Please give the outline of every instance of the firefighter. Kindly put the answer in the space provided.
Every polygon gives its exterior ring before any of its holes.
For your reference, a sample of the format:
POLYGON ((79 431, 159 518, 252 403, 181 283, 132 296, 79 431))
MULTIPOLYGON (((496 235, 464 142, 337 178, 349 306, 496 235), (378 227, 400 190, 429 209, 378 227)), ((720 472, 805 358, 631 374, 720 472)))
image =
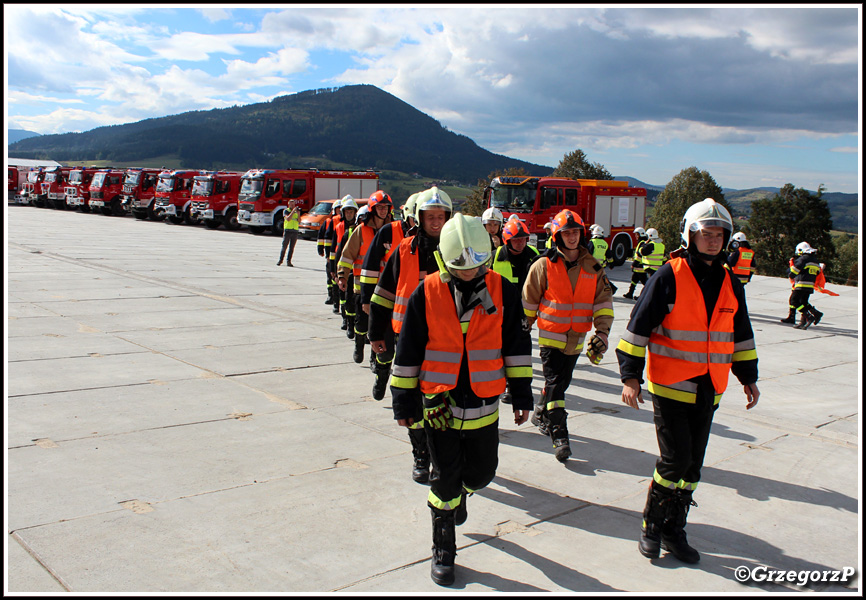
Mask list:
POLYGON ((340 220, 333 228, 331 245, 332 249, 331 258, 339 304, 339 311, 342 316, 341 330, 345 330, 349 339, 354 339, 354 309, 351 303, 347 303, 348 290, 340 288, 337 278, 337 263, 347 240, 354 227, 359 210, 358 205, 352 197, 348 195, 341 200, 340 220))
POLYGON ((501 231, 504 220, 503 214, 500 209, 494 207, 490 207, 483 212, 482 217, 482 223, 490 236, 493 249, 495 250, 503 244, 502 240, 501 231))
POLYGON ((295 198, 288 201, 289 214, 283 213, 283 227, 284 231, 281 249, 279 259, 277 266, 281 265, 285 256, 287 267, 294 267, 291 261, 298 238, 300 210, 297 206, 298 202, 295 198), (286 258, 286 252, 288 247, 288 256, 286 258))
MULTIPOLYGON (((384 397, 396 344, 400 334, 409 299, 413 291, 429 273, 436 273, 439 269, 434 253, 437 246, 442 228, 452 214, 452 203, 448 194, 434 187, 418 194, 415 207, 416 215, 413 220, 419 224, 400 244, 387 261, 371 300, 369 335, 372 349, 377 353, 377 366, 373 394, 376 399, 384 397)), ((420 484, 429 482, 430 458, 423 420, 417 420, 408 429, 413 455, 412 479, 420 484)))
POLYGON ((515 286, 487 267, 493 255, 489 234, 476 218, 457 213, 443 225, 436 255, 441 270, 427 275, 410 296, 396 350, 391 385, 395 418, 400 425, 409 426, 423 419, 432 462, 428 503, 432 514, 433 536, 431 579, 441 586, 454 583, 454 561, 456 554, 456 526, 465 522, 468 513, 466 505, 468 496, 488 485, 494 478, 498 461, 499 396, 509 382, 513 395, 514 423, 524 424, 531 408, 531 339, 523 324, 519 292, 515 286))
POLYGON ((654 228, 646 229, 647 240, 643 245, 640 252, 641 260, 643 264, 647 279, 648 279, 665 263, 665 245, 661 240, 657 230, 654 228))
POLYGON ((584 225, 580 215, 566 208, 555 216, 551 230, 554 247, 546 251, 532 264, 522 291, 522 300, 529 327, 537 320, 539 327, 538 341, 544 376, 544 387, 533 411, 532 422, 542 433, 551 437, 555 459, 565 463, 571 454, 568 434, 564 395, 572 380, 574 368, 584 345, 585 336, 594 324, 595 332, 588 343, 587 354, 593 364, 599 364, 608 346, 608 336, 613 320, 612 293, 603 269, 582 243, 584 225))
POLYGON ((349 323, 349 327, 354 327, 355 348, 352 359, 357 363, 363 362, 364 347, 367 342, 368 314, 363 309, 360 291, 361 268, 363 260, 372 243, 374 236, 380 228, 391 221, 393 204, 389 195, 379 189, 371 195, 365 206, 368 210, 365 218, 353 231, 342 251, 337 270, 337 282, 341 290, 346 291, 348 299, 347 283, 349 275, 353 276, 351 295, 354 313, 354 323, 349 323))
MULTIPOLYGON (((595 224, 590 227, 591 240, 588 247, 592 255, 601 266, 606 269, 610 269, 614 268, 613 259, 613 253, 605 239, 605 231, 602 226, 595 224)), ((611 294, 615 295, 617 288, 608 278, 608 283, 611 289, 611 294)))
POLYGON ((733 228, 729 212, 710 197, 688 208, 682 222, 682 245, 648 282, 633 309, 626 331, 616 349, 623 386, 621 400, 635 410, 644 402, 641 391, 643 368, 647 362, 647 388, 651 395, 658 444, 660 449, 643 514, 639 551, 648 558, 657 558, 662 547, 685 563, 698 563, 701 555, 688 544, 684 529, 693 494, 698 484, 714 413, 732 372, 743 386, 748 410, 756 405, 759 397, 757 355, 742 284, 724 266, 726 245, 733 228))
POLYGON ((756 269, 756 262, 754 258, 754 252, 751 248, 746 236, 743 232, 737 232, 732 237, 730 245, 730 251, 725 262, 743 285, 746 285, 751 279, 756 269))
POLYGON ((800 314, 800 321, 793 327, 799 329, 805 329, 819 322, 823 314, 812 306, 809 302, 810 297, 815 288, 815 283, 822 270, 821 265, 817 257, 817 251, 804 241, 797 245, 794 256, 789 262, 789 271, 788 276, 792 284, 792 290, 789 300, 789 314, 787 318, 781 319, 781 323, 794 323, 794 317, 798 310, 800 314))
POLYGON ((337 199, 332 204, 332 212, 330 216, 324 220, 317 233, 317 251, 319 255, 325 258, 326 268, 327 297, 325 304, 332 305, 335 313, 339 312, 338 304, 339 300, 335 300, 335 289, 334 274, 331 269, 332 263, 329 257, 331 245, 331 234, 334 221, 339 215, 341 200, 337 199))
POLYGON ((552 222, 546 222, 543 228, 547 234, 547 238, 545 241, 545 248, 548 249, 552 247, 553 243, 552 237, 550 235, 550 229, 552 225, 552 222))
POLYGON ((635 247, 632 262, 632 277, 629 289, 623 297, 630 299, 635 299, 634 294, 637 284, 646 285, 647 280, 647 276, 641 253, 643 245, 648 241, 648 237, 643 227, 635 227, 634 234, 638 236, 638 241, 635 247))

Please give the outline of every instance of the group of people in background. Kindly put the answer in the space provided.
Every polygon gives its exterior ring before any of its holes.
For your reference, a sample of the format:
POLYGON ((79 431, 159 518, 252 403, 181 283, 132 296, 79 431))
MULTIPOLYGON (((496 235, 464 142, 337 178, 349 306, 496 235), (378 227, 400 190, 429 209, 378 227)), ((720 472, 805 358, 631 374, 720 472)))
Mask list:
MULTIPOLYGON (((531 245, 528 227, 515 215, 506 221, 498 208, 488 208, 480 219, 455 212, 448 194, 434 186, 409 196, 396 220, 392 199, 382 191, 375 192, 361 209, 351 195, 334 202, 332 214, 321 227, 316 248, 326 262, 327 303, 343 318, 341 328, 354 343, 353 360, 360 365, 369 344, 374 398, 381 401, 390 387, 394 419, 407 429, 413 457, 411 479, 430 486, 427 499, 432 521, 431 579, 443 586, 455 582, 456 528, 468 519, 467 499, 493 481, 498 463, 499 409, 510 404, 516 426, 529 420, 551 441, 554 458, 565 463, 571 455, 565 399, 579 356, 585 352, 591 364, 599 365, 610 344, 614 290, 605 271, 614 262, 602 226, 587 227, 577 212, 564 209, 546 227, 548 238, 543 251, 531 245), (532 330, 536 325, 543 378, 541 393, 533 399, 532 330)), ((734 233, 730 213, 710 198, 691 206, 682 220, 681 246, 668 256, 656 230, 637 228, 630 289, 624 296, 636 300, 626 330, 616 348, 624 405, 637 409, 644 401, 641 386, 645 385, 651 399, 660 453, 647 494, 638 546, 644 557, 657 558, 662 547, 687 564, 699 562, 700 554, 688 544, 684 529, 701 471, 712 420, 731 373, 741 382, 748 410, 758 404, 757 355, 743 289, 755 271, 754 255, 743 232, 734 233)), ((817 323, 822 315, 807 303, 820 271, 808 244, 800 245, 790 267, 792 280, 791 315, 798 309, 806 322, 817 323)))

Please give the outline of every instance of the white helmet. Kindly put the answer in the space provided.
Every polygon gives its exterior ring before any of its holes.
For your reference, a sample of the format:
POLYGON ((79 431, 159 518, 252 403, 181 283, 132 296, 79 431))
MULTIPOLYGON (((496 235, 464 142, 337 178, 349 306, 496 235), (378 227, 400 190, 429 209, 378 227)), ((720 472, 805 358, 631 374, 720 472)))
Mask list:
POLYGON ((660 239, 659 236, 657 229, 653 228, 649 228, 651 229, 646 230, 646 234, 651 241, 657 241, 660 239))
POLYGON ((690 234, 706 227, 722 227, 727 234, 722 244, 723 248, 727 247, 729 237, 733 231, 733 225, 731 215, 725 207, 711 198, 707 198, 702 201, 694 204, 686 211, 681 223, 681 235, 683 246, 688 249, 690 234))
POLYGON ((544 224, 543 229, 548 230, 552 227, 552 222, 548 221, 548 222, 544 224))
POLYGON ((449 195, 444 191, 434 186, 417 194, 415 198, 415 221, 420 227, 421 219, 420 213, 423 211, 437 208, 445 210, 448 216, 447 218, 451 216, 453 204, 449 195))
POLYGON ((597 224, 595 224, 590 227, 590 232, 593 237, 603 238, 605 236, 605 232, 603 227, 597 224))
POLYGON ((742 232, 737 232, 732 236, 732 240, 737 242, 739 243, 748 241, 746 235, 742 232))
POLYGON ((796 247, 796 255, 809 254, 817 251, 809 245, 806 241, 799 243, 796 247))
POLYGON ((641 239, 646 239, 647 235, 645 230, 641 227, 637 227, 634 229, 634 233, 641 239))
POLYGON ((349 201, 354 201, 354 198, 350 194, 346 194, 341 200, 342 203, 345 203, 349 201))
POLYGON ((482 224, 486 224, 492 222, 498 222, 502 224, 504 220, 503 214, 499 209, 494 207, 489 207, 491 208, 486 209, 482 215, 482 224))
POLYGON ((356 215, 356 223, 365 223, 367 218, 370 213, 370 208, 368 204, 364 204, 366 205, 361 206, 356 215))
POLYGON ((345 210, 349 209, 353 209, 358 210, 358 205, 352 197, 347 195, 342 199, 340 208, 341 216, 345 210))
POLYGON ((410 218, 415 219, 416 215, 415 211, 416 205, 416 200, 420 193, 421 192, 416 192, 408 197, 408 198, 401 208, 404 222, 410 218))

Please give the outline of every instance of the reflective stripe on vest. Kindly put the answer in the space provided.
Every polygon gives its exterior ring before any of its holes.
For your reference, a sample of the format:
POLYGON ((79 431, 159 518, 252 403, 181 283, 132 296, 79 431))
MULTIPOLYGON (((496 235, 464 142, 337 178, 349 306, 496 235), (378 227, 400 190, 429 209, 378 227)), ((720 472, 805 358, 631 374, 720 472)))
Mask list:
POLYGON ((637 245, 634 250, 632 268, 633 272, 637 273, 641 273, 645 272, 643 258, 640 254, 640 251, 646 242, 644 239, 643 241, 639 241, 637 245))
POLYGON ((395 334, 400 334, 410 296, 421 282, 418 254, 411 253, 411 245, 413 237, 403 239, 399 245, 400 268, 392 314, 392 328, 395 334))
POLYGON ((665 245, 660 242, 646 242, 652 244, 653 250, 651 254, 642 256, 642 261, 645 267, 648 267, 654 269, 658 269, 664 262, 665 245))
POLYGON ((751 263, 754 255, 754 251, 750 249, 738 248, 739 257, 737 263, 732 268, 733 273, 742 279, 743 277, 747 277, 752 273, 753 269, 751 263))
POLYGON ((586 333, 590 330, 593 320, 593 309, 598 275, 588 273, 580 269, 576 286, 572 290, 569 275, 562 260, 552 261, 546 257, 547 263, 547 287, 540 301, 538 311, 538 328, 545 333, 544 337, 564 342, 569 330, 586 333))
POLYGON ((695 402, 695 387, 688 380, 709 372, 717 396, 721 395, 726 389, 734 351, 734 316, 738 308, 738 303, 732 289, 730 272, 726 269, 722 287, 713 312, 711 323, 707 326, 704 296, 685 259, 677 258, 670 262, 675 276, 676 301, 671 311, 657 328, 653 330, 649 338, 647 362, 647 377, 656 391, 648 385, 648 389, 653 393, 685 402, 695 402), (678 393, 665 393, 673 389, 678 393))
POLYGON ((465 337, 456 310, 454 298, 448 284, 441 281, 438 273, 429 274, 423 282, 428 322, 436 322, 437 326, 429 328, 429 336, 419 377, 421 391, 426 394, 442 393, 456 387, 465 347, 472 391, 480 398, 496 397, 506 389, 504 362, 501 354, 503 313, 501 276, 489 270, 485 277, 487 288, 497 310, 491 316, 479 305, 473 309, 465 337))
POLYGON ((353 262, 353 274, 357 282, 360 282, 361 268, 364 258, 371 244, 376 232, 377 231, 365 224, 361 224, 361 245, 357 254, 353 262))
POLYGON ((284 219, 283 224, 284 230, 299 230, 299 213, 297 210, 291 217, 290 219, 284 219))
POLYGON ((606 257, 609 246, 605 240, 600 238, 595 238, 591 240, 593 247, 592 255, 601 265, 605 266, 606 257))

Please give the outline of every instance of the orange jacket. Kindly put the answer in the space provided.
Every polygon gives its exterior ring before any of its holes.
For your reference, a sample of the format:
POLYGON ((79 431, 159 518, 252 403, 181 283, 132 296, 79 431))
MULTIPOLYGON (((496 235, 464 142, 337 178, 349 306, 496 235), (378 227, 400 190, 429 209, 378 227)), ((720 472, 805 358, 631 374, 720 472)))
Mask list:
POLYGON ((429 328, 429 337, 419 375, 421 391, 426 394, 443 393, 456 387, 465 350, 467 356, 471 390, 480 398, 495 397, 505 391, 506 385, 504 362, 502 356, 502 333, 503 315, 502 282, 501 276, 489 270, 484 279, 497 311, 489 315, 480 305, 475 307, 468 323, 463 323, 458 319, 454 297, 448 284, 441 281, 439 273, 433 273, 427 276, 423 282, 428 321, 437 325, 429 328))
POLYGON ((572 289, 570 280, 563 260, 552 261, 545 257, 547 261, 548 285, 539 303, 538 312, 538 325, 540 330, 555 334, 564 334, 571 329, 577 332, 589 332, 593 322, 593 309, 597 284, 597 274, 581 271, 576 287, 572 289))
POLYGON ((749 280, 753 272, 753 269, 751 265, 754 254, 754 250, 741 247, 737 249, 739 255, 737 263, 732 267, 732 271, 741 281, 745 282, 749 280))
POLYGON ((400 263, 399 276, 397 284, 391 322, 395 335, 400 333, 410 296, 420 283, 420 275, 419 258, 417 253, 413 254, 411 248, 413 237, 403 239, 399 245, 399 257, 400 263))
POLYGON ((676 283, 676 303, 660 325, 650 336, 648 345, 647 376, 651 383, 666 386, 680 383, 709 372, 717 396, 721 395, 726 389, 734 351, 734 316, 739 306, 733 291, 730 278, 731 274, 727 270, 720 294, 715 304, 711 322, 707 324, 704 298, 700 288, 684 258, 678 258, 671 261, 676 283))

